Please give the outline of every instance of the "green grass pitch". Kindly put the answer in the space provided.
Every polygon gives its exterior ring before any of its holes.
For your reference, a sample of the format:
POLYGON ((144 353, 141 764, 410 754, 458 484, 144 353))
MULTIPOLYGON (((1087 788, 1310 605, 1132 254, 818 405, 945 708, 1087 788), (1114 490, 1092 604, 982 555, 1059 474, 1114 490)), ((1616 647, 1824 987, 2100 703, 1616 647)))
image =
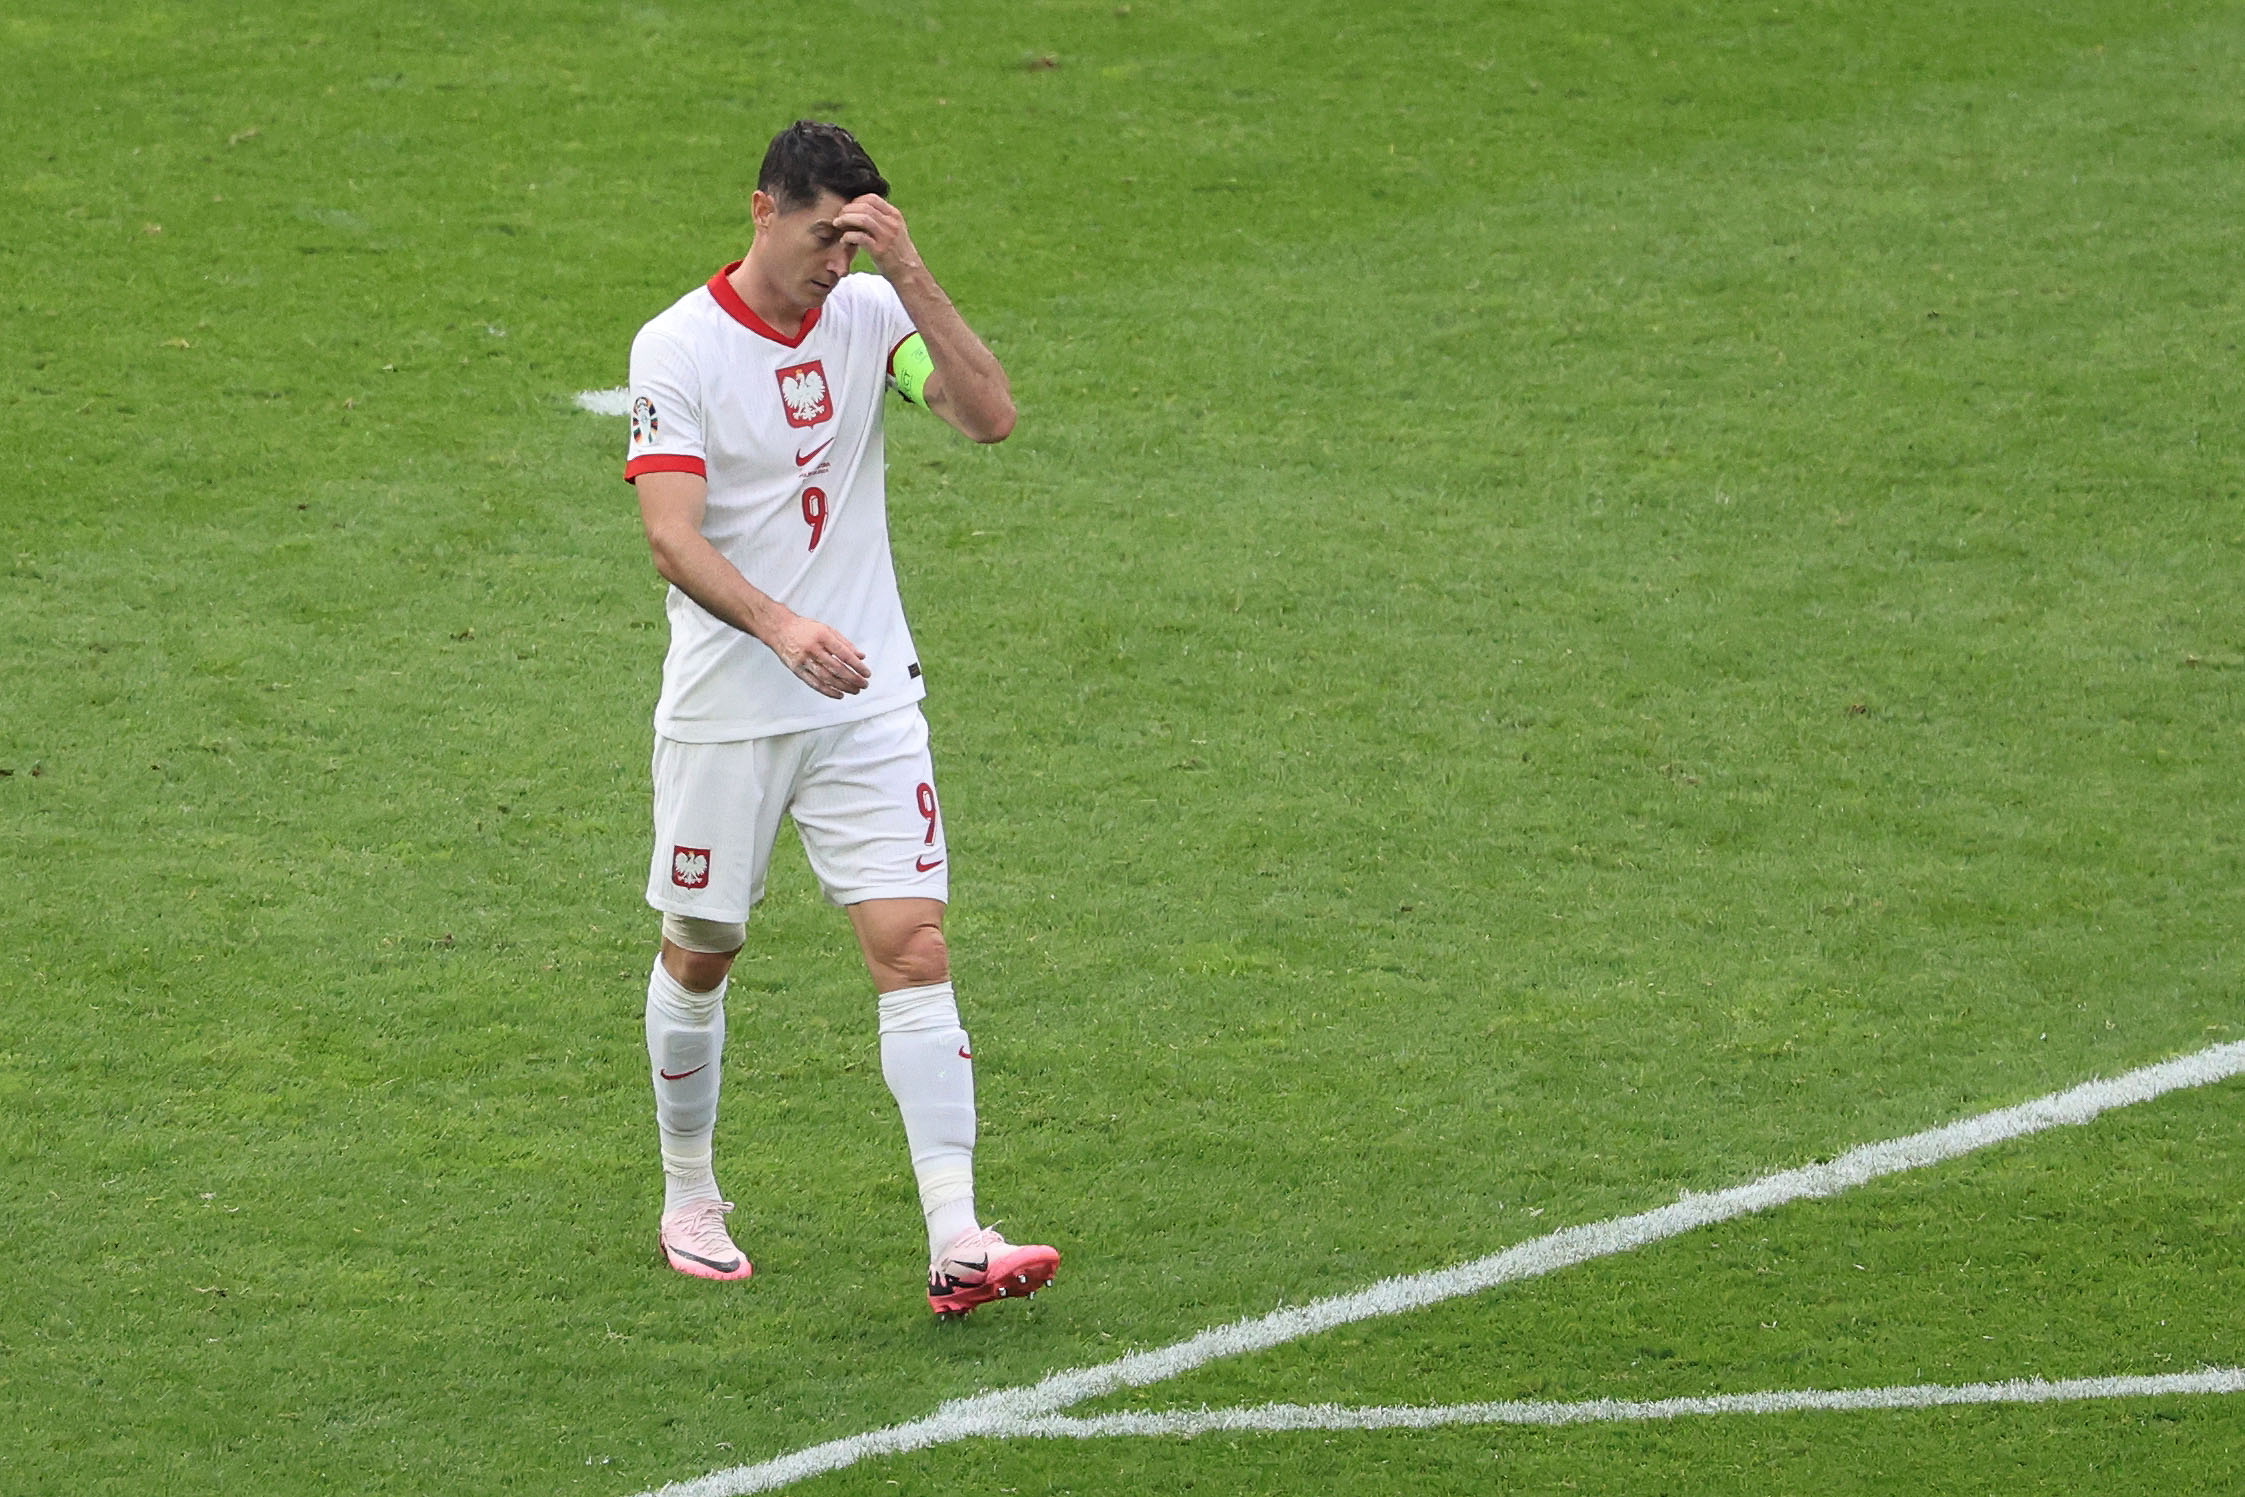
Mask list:
MULTIPOLYGON (((0 1493, 627 1493, 930 1413, 939 1402, 1736 1181, 2245 1035, 2245 506, 2238 437, 2245 273, 2245 17, 2216 0, 1924 3, 1115 4, 55 4, 0 18, 0 1296, 0 1493), (799 114, 841 118, 869 143, 933 268, 1011 368, 1023 418, 1011 442, 979 450, 901 405, 891 412, 891 508, 945 784, 961 999, 982 1065, 984 1210, 1068 1255, 1053 1294, 938 1327, 921 1300, 918 1216, 848 932, 787 852, 735 983, 719 1166, 760 1275, 743 1289, 662 1271, 642 1004, 647 740, 663 624, 612 421, 573 409, 574 392, 620 384, 633 330, 741 248, 762 143, 799 114)), ((2235 1082, 1527 1284, 1219 1365, 1098 1407, 1630 1397, 2172 1371, 2245 1362, 2245 1134, 2235 1082)), ((2186 1492, 2245 1468, 2245 1399, 2209 1397, 1588 1428, 957 1444, 821 1477, 803 1492, 2186 1492)))

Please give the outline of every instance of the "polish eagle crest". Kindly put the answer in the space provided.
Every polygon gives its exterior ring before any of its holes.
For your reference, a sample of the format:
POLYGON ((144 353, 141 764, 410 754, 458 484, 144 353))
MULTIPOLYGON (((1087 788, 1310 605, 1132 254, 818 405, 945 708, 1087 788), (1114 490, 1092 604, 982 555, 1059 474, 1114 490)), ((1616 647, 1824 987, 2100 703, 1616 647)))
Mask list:
POLYGON ((833 413, 829 386, 820 361, 814 360, 809 363, 780 370, 776 374, 789 425, 799 428, 813 426, 831 419, 833 413))

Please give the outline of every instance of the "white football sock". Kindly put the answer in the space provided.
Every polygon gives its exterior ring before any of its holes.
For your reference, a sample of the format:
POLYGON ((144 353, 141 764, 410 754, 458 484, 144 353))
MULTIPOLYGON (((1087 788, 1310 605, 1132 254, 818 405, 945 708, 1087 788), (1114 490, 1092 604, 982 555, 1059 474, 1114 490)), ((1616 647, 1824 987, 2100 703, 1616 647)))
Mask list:
POLYGON ((646 1012, 646 1031, 665 1178, 665 1214, 697 1201, 721 1200, 712 1168, 712 1142, 718 1106, 721 1060, 725 1030, 724 998, 728 981, 705 993, 695 993, 676 980, 657 957, 650 979, 646 1012))
POLYGON ((978 1227, 974 1206, 973 1157, 977 1130, 970 1042, 959 1022, 952 983, 944 983, 896 990, 878 997, 879 1026, 884 1076, 902 1115, 928 1231, 931 1259, 955 1238, 978 1227))

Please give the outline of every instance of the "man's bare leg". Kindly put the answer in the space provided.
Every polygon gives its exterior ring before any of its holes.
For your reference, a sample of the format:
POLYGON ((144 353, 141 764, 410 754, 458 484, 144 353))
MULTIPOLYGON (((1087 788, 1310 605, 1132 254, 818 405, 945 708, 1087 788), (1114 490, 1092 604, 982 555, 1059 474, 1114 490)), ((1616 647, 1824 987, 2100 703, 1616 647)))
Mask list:
POLYGON ((924 897, 867 900, 847 907, 877 993, 883 1073, 902 1114, 928 1231, 931 1258, 948 1243, 977 1227, 973 1196, 973 1153, 977 1133, 970 1041, 959 1021, 943 932, 944 902, 924 897))
POLYGON ((1010 1244, 996 1230, 982 1228, 975 1213, 973 1159, 977 1130, 971 1045, 958 1017, 942 927, 945 905, 935 899, 903 898, 864 901, 848 908, 878 994, 883 1071, 903 1118, 926 1221, 930 1250, 929 1305, 940 1315, 957 1316, 998 1298, 1029 1296, 1052 1282, 1060 1257, 1050 1246, 1010 1244))

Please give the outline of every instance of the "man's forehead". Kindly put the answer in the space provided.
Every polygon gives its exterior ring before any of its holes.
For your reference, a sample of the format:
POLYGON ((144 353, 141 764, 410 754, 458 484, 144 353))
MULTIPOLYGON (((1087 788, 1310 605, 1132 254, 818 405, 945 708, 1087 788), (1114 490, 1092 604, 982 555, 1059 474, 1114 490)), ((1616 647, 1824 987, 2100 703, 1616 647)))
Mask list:
POLYGON ((783 199, 779 204, 780 216, 791 218, 803 218, 814 221, 814 228, 818 221, 829 222, 846 207, 848 200, 830 190, 822 190, 811 203, 801 206, 788 206, 783 199))

